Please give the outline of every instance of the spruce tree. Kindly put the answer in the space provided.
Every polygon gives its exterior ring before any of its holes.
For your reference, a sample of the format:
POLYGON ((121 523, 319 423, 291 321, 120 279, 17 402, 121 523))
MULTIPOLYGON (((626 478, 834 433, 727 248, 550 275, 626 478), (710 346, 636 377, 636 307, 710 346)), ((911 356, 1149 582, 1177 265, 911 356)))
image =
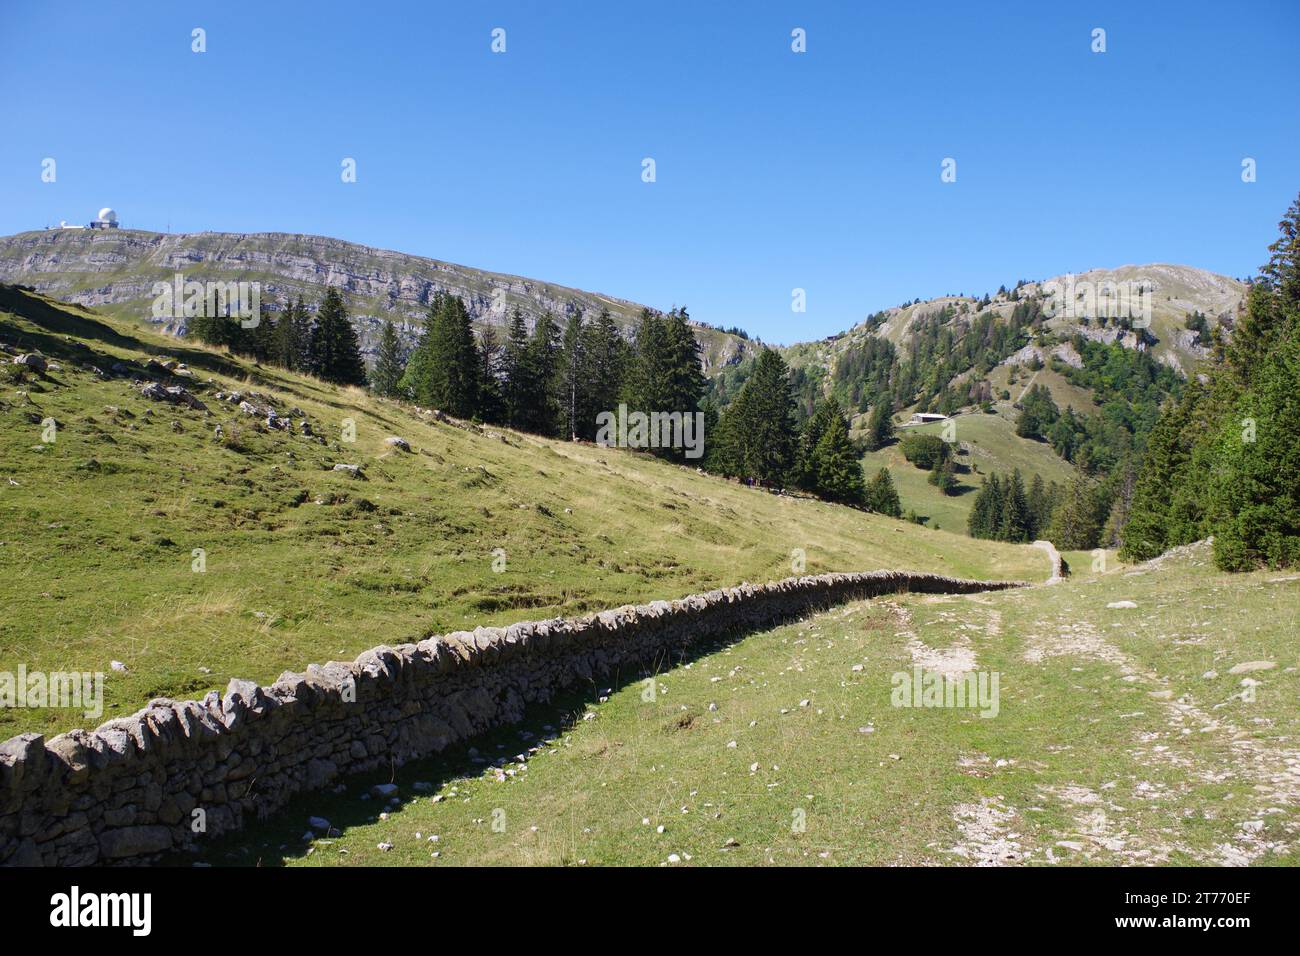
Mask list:
POLYGON ((514 308, 506 340, 502 353, 501 370, 504 421, 511 427, 522 430, 528 425, 529 403, 534 400, 535 388, 530 376, 530 368, 527 361, 528 333, 524 317, 520 309, 514 308))
POLYGON ((571 314, 564 329, 559 366, 559 382, 558 395, 562 410, 563 428, 562 437, 574 440, 587 437, 587 424, 594 421, 590 391, 588 337, 581 310, 571 314))
POLYGON ((875 403, 872 407, 867 426, 865 440, 866 451, 877 451, 892 441, 895 433, 892 417, 892 409, 888 401, 883 395, 878 396, 875 403))
POLYGON ((819 496, 830 501, 858 505, 864 503, 865 489, 861 461, 850 440, 847 423, 842 415, 831 416, 828 427, 816 446, 813 457, 816 476, 816 491, 819 496))
POLYGON ((955 465, 951 458, 944 458, 935 463, 928 478, 928 482, 938 488, 944 495, 949 496, 956 494, 958 485, 956 474, 955 465))
POLYGON ((1050 517, 1050 503, 1045 482, 1040 474, 1035 473, 1029 487, 1027 495, 1027 503, 1030 521, 1029 533, 1031 541, 1040 537, 1050 517))
POLYGON ((519 410, 525 430, 548 436, 558 435, 560 426, 559 371, 561 349, 559 329, 552 315, 548 312, 537 319, 523 354, 521 383, 526 390, 516 398, 523 403, 519 410))
POLYGON ((900 519, 902 515, 901 503, 890 474, 886 467, 882 467, 867 485, 865 493, 865 504, 868 509, 873 512, 900 519))
POLYGON ((832 396, 817 404, 812 414, 804 423, 798 439, 795 465, 793 471, 793 481, 796 486, 808 491, 816 492, 816 465, 814 456, 817 445, 829 426, 831 419, 842 414, 840 405, 832 396))
POLYGON ((1201 524, 1200 518, 1176 525, 1171 515, 1177 500, 1182 499, 1182 514, 1188 515, 1190 502, 1199 500, 1199 496, 1185 487, 1188 483, 1199 485, 1190 470, 1192 436, 1187 434, 1189 424, 1194 421, 1203 395, 1202 389, 1193 381, 1180 400, 1170 399, 1148 437, 1146 450, 1134 487, 1127 521, 1122 532, 1120 555, 1125 561, 1148 560, 1157 556, 1171 546, 1194 540, 1201 524), (1195 531, 1186 525, 1196 525, 1195 531))
POLYGON ((587 327, 588 386, 590 391, 590 411, 593 419, 583 423, 580 432, 583 438, 593 441, 596 431, 595 415, 601 412, 615 412, 622 387, 626 361, 626 344, 607 308, 603 309, 595 321, 587 327))
POLYGON ((386 320, 383 326, 375 362, 370 375, 371 389, 378 395, 385 397, 397 397, 400 393, 399 383, 404 371, 404 356, 395 326, 391 320, 386 320))
POLYGON ((684 414, 693 414, 699 410, 699 404, 708 388, 703 371, 701 359, 701 348, 689 321, 689 316, 684 306, 669 312, 666 325, 666 344, 668 349, 669 391, 670 397, 668 411, 680 411, 684 414))
MULTIPOLYGON (((644 309, 637 330, 624 387, 623 398, 631 411, 650 415, 656 412, 694 415, 707 389, 700 362, 700 347, 689 324, 689 316, 684 308, 675 308, 665 316, 644 309)), ((663 457, 684 458, 684 449, 654 449, 663 457)))
POLYGON ((270 357, 272 362, 284 368, 299 371, 303 369, 303 361, 306 347, 304 308, 300 298, 296 303, 286 300, 277 319, 270 344, 270 357))
POLYGON ((765 348, 756 361, 754 370, 737 397, 723 412, 719 428, 720 450, 713 460, 724 472, 783 486, 790 474, 796 450, 795 407, 790 387, 788 366, 778 352, 765 348))
POLYGON ((332 287, 327 290, 313 325, 310 342, 310 372, 323 380, 345 385, 364 385, 366 380, 364 364, 361 357, 358 340, 339 291, 332 287))
POLYGON ((1002 488, 1002 510, 999 516, 996 536, 999 540, 1017 543, 1029 542, 1030 524, 1031 520, 1022 477, 1019 469, 1015 469, 1002 488))
POLYGON ((437 293, 429 308, 422 338, 411 356, 401 381, 401 387, 409 392, 417 403, 433 407, 451 416, 468 419, 478 416, 481 394, 481 361, 468 313, 460 297, 437 293))
POLYGON ((1291 205, 1279 226, 1280 238, 1269 247, 1270 257, 1248 292, 1245 312, 1236 323, 1230 342, 1217 327, 1212 335, 1213 355, 1206 387, 1189 386, 1182 401, 1167 405, 1153 431, 1135 489, 1121 553, 1130 559, 1153 556, 1165 548, 1213 533, 1215 564, 1226 570, 1240 570, 1262 565, 1280 566, 1300 563, 1294 456, 1296 427, 1295 395, 1300 394, 1300 367, 1295 352, 1300 335, 1300 199, 1291 205))
POLYGON ((1001 481, 995 473, 986 478, 978 492, 968 519, 968 532, 972 537, 988 539, 997 538, 1003 507, 1003 495, 1001 481))
POLYGON ((1091 550, 1099 546, 1104 515, 1099 513, 1098 499, 1093 480, 1080 470, 1071 482, 1055 512, 1048 533, 1049 538, 1060 550, 1091 550))
POLYGON ((1300 410, 1300 339, 1275 343, 1252 374, 1252 385, 1239 398, 1232 414, 1221 425, 1214 443, 1219 465, 1210 490, 1216 566, 1224 570, 1243 571, 1263 566, 1278 568, 1300 564, 1300 410))
POLYGON ((480 390, 479 417, 488 422, 502 423, 504 419, 504 408, 500 372, 502 350, 493 326, 486 326, 479 338, 478 350, 480 369, 480 390))

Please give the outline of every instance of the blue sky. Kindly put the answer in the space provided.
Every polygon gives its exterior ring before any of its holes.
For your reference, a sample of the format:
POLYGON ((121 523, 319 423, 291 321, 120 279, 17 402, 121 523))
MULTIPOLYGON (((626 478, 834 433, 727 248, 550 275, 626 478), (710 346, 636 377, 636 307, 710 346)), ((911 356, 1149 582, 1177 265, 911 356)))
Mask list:
POLYGON ((685 303, 694 317, 784 343, 832 334, 880 308, 919 296, 990 291, 1002 283, 1124 263, 1181 262, 1237 276, 1253 273, 1300 181, 1300 3, 1165 3, 518 3, 33 2, 9 0, 0 7, 0 84, 5 100, 0 145, 0 234, 89 219, 102 204, 116 207, 125 226, 158 230, 314 233, 577 286, 662 307, 685 303), (340 181, 344 157, 357 160, 357 183, 340 181), (1257 182, 1241 182, 1242 158, 1257 160, 1257 182), (791 52, 791 29, 807 32, 807 53, 791 52), (206 29, 207 53, 190 51, 194 27, 206 29), (941 162, 956 159, 957 182, 941 183, 941 162), (807 312, 791 312, 793 288, 806 289, 807 312), (57 182, 41 182, 41 161, 57 161, 57 182), (1090 52, 1095 27, 1106 29, 1106 53, 1090 52), (657 182, 641 182, 644 157, 655 159, 657 182), (506 53, 489 48, 496 27, 506 29, 506 53))

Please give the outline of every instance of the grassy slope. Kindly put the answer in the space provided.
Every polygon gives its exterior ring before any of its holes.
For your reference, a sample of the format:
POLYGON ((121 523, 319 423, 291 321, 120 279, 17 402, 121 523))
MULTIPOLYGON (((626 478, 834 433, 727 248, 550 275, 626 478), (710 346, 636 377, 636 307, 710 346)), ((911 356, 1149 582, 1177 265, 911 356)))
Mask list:
POLYGON ((1036 373, 1025 368, 1018 368, 1015 382, 1010 382, 1011 366, 1001 365, 992 371, 988 377, 995 396, 1005 389, 1010 393, 1012 402, 1019 400, 1033 385, 1043 385, 1050 391, 1053 400, 1062 412, 1067 408, 1073 408, 1076 413, 1083 415, 1095 413, 1098 408, 1092 391, 1072 384, 1061 374, 1045 366, 1036 373))
MULTIPOLYGON (((1046 571, 1041 553, 927 530, 828 504, 769 495, 640 455, 495 431, 485 436, 416 416, 410 408, 238 360, 74 307, 0 288, 0 341, 42 351, 62 365, 43 379, 16 380, 17 367, 5 364, 0 387, 0 670, 108 671, 106 720, 158 696, 189 697, 222 687, 234 676, 266 681, 311 662, 352 657, 365 648, 468 626, 583 612, 633 601, 679 596, 725 584, 789 576, 792 548, 806 550, 808 571, 912 568, 974 577, 1039 579, 1046 571), (86 368, 170 354, 212 383, 199 391, 212 414, 146 401, 126 378, 101 379, 86 368), (233 385, 267 394, 281 410, 298 405, 330 443, 265 431, 212 393, 233 385), (328 470, 339 462, 365 465, 365 482, 328 470), (407 438, 414 453, 391 452, 383 442, 391 434, 407 438), (56 442, 41 443, 41 418, 59 422, 56 442), (356 420, 356 444, 338 441, 345 417, 356 420), (191 571, 195 548, 206 550, 206 572, 191 571), (506 571, 491 570, 496 547, 506 549, 506 571), (212 437, 219 422, 235 448, 212 437), (127 664, 130 673, 109 672, 113 659, 127 664)), ((0 710, 0 739, 25 730, 59 731, 92 723, 73 711, 0 710)))
MULTIPOLYGON (((931 527, 964 534, 968 515, 983 477, 991 473, 1008 473, 1019 467, 1027 485, 1035 474, 1041 474, 1046 481, 1066 482, 1070 474, 1070 466, 1056 455, 1048 445, 1019 438, 1014 432, 1015 410, 1007 402, 998 402, 996 416, 975 412, 955 417, 957 441, 968 449, 968 454, 958 455, 956 460, 972 469, 959 475, 959 494, 946 496, 928 482, 929 473, 907 462, 897 442, 862 457, 866 476, 871 477, 883 466, 889 469, 905 510, 911 509, 930 518, 931 527)), ((900 437, 910 433, 941 434, 942 424, 898 429, 900 437)))
POLYGON ((640 680, 533 714, 529 723, 397 774, 402 800, 386 809, 360 795, 386 775, 352 780, 345 793, 311 795, 260 829, 216 845, 206 856, 213 863, 318 865, 663 864, 675 853, 682 864, 1300 864, 1300 762, 1294 622, 1300 614, 1300 575, 1217 573, 1203 544, 1153 566, 1082 574, 1058 586, 958 597, 913 595, 849 606, 716 648, 659 676, 654 700, 646 700, 640 680), (915 651, 945 652, 955 647, 974 653, 977 668, 1000 673, 1000 711, 988 720, 969 710, 891 708, 891 673, 911 670, 915 651), (325 839, 303 840, 307 815, 322 814, 338 828, 325 839), (1274 668, 1232 676, 1231 666, 1260 659, 1274 668), (1245 677, 1259 681, 1253 703, 1241 699, 1245 677), (416 780, 434 784, 437 798, 414 793, 416 780), (1133 600, 1135 609, 1107 609, 1118 600, 1133 600))

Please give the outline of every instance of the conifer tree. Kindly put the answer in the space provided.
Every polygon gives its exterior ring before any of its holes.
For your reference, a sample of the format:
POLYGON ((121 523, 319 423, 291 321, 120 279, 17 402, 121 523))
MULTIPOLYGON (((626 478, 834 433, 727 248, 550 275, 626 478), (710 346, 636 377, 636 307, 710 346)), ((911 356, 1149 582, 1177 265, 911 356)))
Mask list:
POLYGON ((788 366, 778 352, 765 348, 756 361, 754 370, 737 397, 723 412, 719 428, 720 449, 712 460, 722 471, 778 485, 784 485, 794 463, 796 440, 794 419, 795 407, 790 385, 788 366))
POLYGON ((867 485, 865 493, 865 504, 868 509, 873 512, 900 519, 902 515, 901 503, 891 476, 887 468, 883 466, 867 485))
POLYGON ((375 363, 370 375, 371 389, 378 395, 385 397, 397 397, 400 393, 399 385, 404 369, 404 356, 395 326, 391 320, 386 320, 383 325, 375 363))
POLYGON ((588 336, 581 311, 575 311, 569 318, 564 330, 559 365, 559 383, 558 394, 562 409, 563 429, 561 437, 575 439, 587 437, 588 423, 594 423, 594 412, 591 406, 588 347, 588 336))
POLYGON ((1279 226, 1280 238, 1269 247, 1270 257, 1248 292, 1245 312, 1236 323, 1229 342, 1218 327, 1213 332, 1213 357, 1206 387, 1191 384, 1180 402, 1166 404, 1152 433, 1134 491, 1121 554, 1127 558, 1152 557, 1166 548, 1213 533, 1215 563, 1223 569, 1242 570, 1263 564, 1277 566, 1300 564, 1300 531, 1295 474, 1296 395, 1300 393, 1300 364, 1296 358, 1296 343, 1300 338, 1300 200, 1293 202, 1279 226))
POLYGON ((560 331, 552 315, 548 312, 537 319, 522 358, 521 384, 523 392, 515 397, 523 403, 519 410, 524 430, 547 436, 557 436, 560 424, 559 373, 561 350, 560 331))
POLYGON ((503 413, 505 423, 515 429, 525 429, 529 415, 529 404, 534 398, 536 389, 531 379, 527 358, 528 344, 528 331, 522 311, 516 307, 513 311, 505 344, 503 348, 501 365, 503 413))
POLYGON ((847 423, 842 415, 836 414, 831 417, 827 429, 818 442, 813 455, 816 478, 816 489, 819 496, 830 501, 857 505, 863 503, 865 492, 864 480, 860 458, 850 440, 847 423))
POLYGON ((1300 414, 1300 338, 1274 343, 1252 374, 1252 384, 1239 398, 1232 413, 1221 425, 1213 443, 1220 468, 1212 477, 1210 505, 1214 532, 1214 554, 1216 565, 1224 570, 1241 571, 1263 566, 1278 568, 1300 564, 1300 414))
POLYGON ((883 447, 893 440, 895 431, 892 419, 892 410, 887 399, 883 394, 877 396, 868 419, 865 440, 866 451, 876 451, 883 447))
POLYGON ((795 465, 793 471, 793 483, 805 491, 816 492, 816 464, 814 455, 817 445, 829 426, 831 419, 842 414, 842 409, 832 395, 815 406, 813 413, 804 423, 798 439, 795 465))
POLYGON ((494 328, 487 325, 479 337, 478 350, 480 366, 480 388, 479 417, 487 422, 500 423, 504 420, 504 408, 500 372, 502 350, 494 328))
POLYGON ((1091 550, 1099 546, 1103 520, 1094 483, 1085 473, 1079 471, 1069 485, 1053 516, 1048 532, 1049 539, 1061 550, 1091 550))
POLYGON ((945 495, 954 495, 957 491, 957 481, 955 464, 951 458, 945 457, 936 462, 928 478, 928 482, 936 487, 945 495))
POLYGON ((973 504, 972 510, 968 518, 968 532, 972 537, 989 539, 997 537, 1003 509, 1003 495, 1001 482, 997 474, 990 474, 982 484, 973 504))
POLYGON ((1030 521, 1029 534, 1031 540, 1039 538, 1045 528, 1050 517, 1051 503, 1048 498, 1048 493, 1044 480, 1040 474, 1035 473, 1027 493, 1027 504, 1030 521))
POLYGON ((307 340, 305 309, 300 298, 295 302, 286 301, 279 314, 270 343, 270 360, 284 368, 296 371, 303 371, 307 340))
POLYGON ((1019 469, 1015 469, 1010 478, 1002 487, 1002 509, 998 519, 997 536, 998 540, 1020 543, 1029 541, 1030 515, 1022 477, 1019 469))
POLYGON ((459 297, 438 293, 429 307, 423 336, 411 356, 401 381, 401 387, 408 390, 417 403, 434 407, 452 416, 468 419, 478 415, 481 389, 481 361, 468 313, 459 297))
POLYGON ((351 324, 341 294, 332 286, 326 292, 312 328, 309 351, 311 373, 324 380, 345 385, 364 385, 367 380, 356 333, 351 324))
POLYGON ((581 436, 589 440, 594 439, 596 431, 595 416, 601 412, 615 412, 622 386, 626 362, 626 344, 607 308, 603 309, 595 321, 587 327, 588 384, 590 391, 590 410, 593 419, 582 424, 581 436))
MULTIPOLYGON (((700 365, 700 347, 689 324, 689 316, 684 308, 675 308, 665 316, 643 309, 637 331, 626 377, 623 395, 630 411, 652 414, 656 412, 692 415, 698 411, 707 386, 700 365)), ((684 458, 684 449, 654 449, 664 457, 684 458)))

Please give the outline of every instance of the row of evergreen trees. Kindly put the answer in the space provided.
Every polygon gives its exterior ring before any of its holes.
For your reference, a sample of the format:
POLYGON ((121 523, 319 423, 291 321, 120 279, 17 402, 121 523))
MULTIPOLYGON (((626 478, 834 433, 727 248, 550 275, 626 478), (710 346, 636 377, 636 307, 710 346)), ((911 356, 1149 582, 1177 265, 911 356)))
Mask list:
MULTIPOLYGON (((812 413, 800 424, 791 373, 783 357, 767 348, 756 359, 754 367, 735 399, 723 410, 709 442, 705 468, 721 474, 749 479, 775 487, 793 486, 827 500, 866 508, 895 517, 901 516, 901 505, 888 470, 882 468, 869 483, 864 480, 860 450, 850 438, 849 422, 839 402, 832 396, 814 403, 812 413)), ((893 430, 888 415, 869 429, 876 440, 884 442, 893 430)))
MULTIPOLYGON (((594 440, 598 412, 615 410, 620 402, 637 411, 704 414, 706 470, 776 488, 795 487, 823 498, 899 517, 903 510, 887 468, 865 481, 857 445, 850 439, 848 419, 835 397, 814 403, 812 414, 800 417, 790 370, 780 354, 763 349, 738 395, 719 413, 707 393, 698 344, 684 307, 662 314, 644 310, 631 341, 626 340, 607 310, 588 323, 580 312, 570 315, 562 330, 550 314, 541 315, 530 332, 520 311, 513 311, 504 343, 490 327, 478 336, 462 299, 439 292, 431 303, 418 344, 407 354, 393 323, 385 322, 368 380, 376 394, 410 400, 460 418, 490 422, 546 436, 594 440)), ((189 333, 210 344, 340 384, 362 385, 368 382, 356 335, 339 292, 330 288, 314 313, 299 299, 249 330, 227 315, 192 321, 189 333)), ((893 439, 893 426, 887 403, 875 406, 868 424, 867 446, 873 450, 893 439)), ((657 449, 658 454, 682 459, 684 449, 657 449)))
MULTIPOLYGON (((598 412, 615 410, 620 402, 642 412, 700 413, 705 387, 698 346, 685 309, 677 308, 664 315, 644 309, 631 343, 625 340, 607 309, 589 323, 579 311, 570 315, 562 329, 549 312, 539 317, 530 333, 521 310, 513 311, 504 343, 490 326, 476 337, 467 309, 459 297, 439 293, 431 305, 421 337, 404 364, 386 326, 372 378, 377 392, 437 408, 456 417, 493 423, 546 436, 594 440, 598 412)), ((661 449, 666 456, 680 457, 682 449, 661 449)))
POLYGON ((312 314, 300 298, 284 307, 278 315, 263 315, 250 327, 231 315, 218 313, 194 317, 187 322, 187 334, 210 345, 227 347, 234 353, 316 376, 327 381, 348 385, 366 385, 367 378, 358 340, 340 293, 332 288, 327 290, 320 307, 312 314))
POLYGON ((1049 485, 1036 473, 1027 489, 1019 468, 1008 475, 991 474, 985 480, 976 496, 968 521, 968 532, 973 537, 1020 543, 1036 540, 1045 534, 1061 496, 1061 489, 1054 483, 1049 485))
POLYGON ((1179 399, 1167 402, 1150 436, 1129 504, 1121 554, 1128 559, 1147 559, 1175 546, 1213 535, 1215 563, 1224 570, 1244 570, 1263 565, 1278 567, 1300 564, 1300 345, 1300 200, 1295 201, 1279 225, 1280 238, 1269 247, 1270 259, 1249 289, 1245 313, 1228 342, 1217 336, 1205 381, 1192 380, 1179 399))

